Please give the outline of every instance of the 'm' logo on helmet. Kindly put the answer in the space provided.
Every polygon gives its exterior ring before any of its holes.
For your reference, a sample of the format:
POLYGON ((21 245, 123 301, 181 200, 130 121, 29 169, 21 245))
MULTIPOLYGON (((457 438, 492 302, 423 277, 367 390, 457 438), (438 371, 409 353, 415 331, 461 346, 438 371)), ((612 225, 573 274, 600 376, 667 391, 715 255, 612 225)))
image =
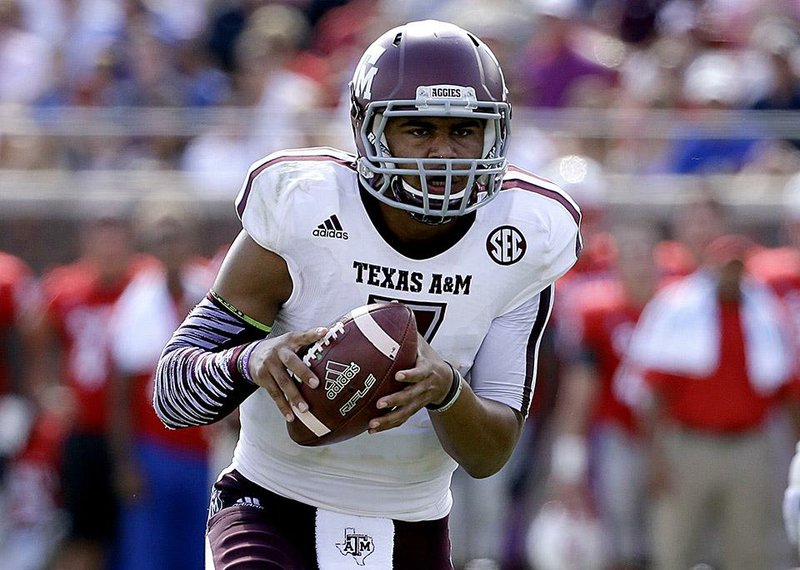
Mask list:
POLYGON ((361 98, 370 99, 372 94, 371 91, 373 82, 378 69, 376 64, 381 55, 386 51, 384 47, 377 45, 372 45, 365 53, 353 77, 353 88, 356 95, 361 98))

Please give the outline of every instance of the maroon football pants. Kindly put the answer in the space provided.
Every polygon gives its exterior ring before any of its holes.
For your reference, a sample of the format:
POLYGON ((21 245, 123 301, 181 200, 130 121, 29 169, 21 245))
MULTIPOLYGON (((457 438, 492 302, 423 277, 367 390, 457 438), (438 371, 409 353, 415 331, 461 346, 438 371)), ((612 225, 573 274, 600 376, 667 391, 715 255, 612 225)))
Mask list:
MULTIPOLYGON (((232 471, 221 478, 213 487, 207 533, 215 570, 313 570, 317 568, 315 533, 316 508, 279 496, 252 483, 236 471, 232 471)), ((416 522, 394 521, 394 543, 393 560, 394 570, 451 570, 448 517, 439 520, 416 522)))

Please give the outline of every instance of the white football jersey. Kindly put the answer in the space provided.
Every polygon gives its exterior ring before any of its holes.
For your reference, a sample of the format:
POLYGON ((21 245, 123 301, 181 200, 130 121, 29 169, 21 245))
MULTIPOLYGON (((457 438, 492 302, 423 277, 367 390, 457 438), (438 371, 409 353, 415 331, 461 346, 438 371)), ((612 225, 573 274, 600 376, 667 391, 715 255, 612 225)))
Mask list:
MULTIPOLYGON (((557 186, 518 169, 510 168, 498 197, 477 211, 475 221, 461 240, 447 250, 426 259, 411 259, 394 250, 374 227, 362 203, 353 155, 326 148, 278 152, 253 165, 237 199, 237 210, 246 232, 260 245, 280 255, 288 264, 294 290, 274 321, 273 335, 327 325, 357 306, 376 301, 399 300, 414 309, 420 332, 440 355, 459 369, 478 396, 497 400, 527 415, 533 391, 538 345, 552 305, 552 284, 575 263, 580 248, 579 209, 557 186)), ((240 408, 241 432, 232 467, 254 482, 281 495, 322 508, 364 516, 380 516, 409 521, 436 519, 448 514, 451 505, 450 478, 457 465, 442 448, 424 408, 400 427, 374 435, 366 433, 347 441, 323 447, 301 447, 289 438, 283 417, 265 390, 259 388, 240 408)))

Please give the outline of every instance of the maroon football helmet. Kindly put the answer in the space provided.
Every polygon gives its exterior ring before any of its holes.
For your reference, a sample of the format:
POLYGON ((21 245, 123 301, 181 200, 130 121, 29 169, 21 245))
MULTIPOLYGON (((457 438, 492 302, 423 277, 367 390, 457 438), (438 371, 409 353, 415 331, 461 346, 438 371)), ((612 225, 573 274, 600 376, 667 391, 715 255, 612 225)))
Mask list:
POLYGON ((507 166, 506 153, 510 127, 510 106, 507 99, 507 89, 500 66, 490 49, 477 37, 453 24, 429 20, 409 23, 386 32, 368 47, 356 68, 351 84, 351 119, 358 155, 358 172, 362 186, 381 201, 410 212, 418 219, 431 223, 439 223, 451 217, 464 215, 489 202, 498 193, 507 166), (455 117, 476 118, 486 121, 482 157, 471 159, 412 157, 393 157, 389 151, 384 134, 388 119, 400 116, 455 117), (445 179, 444 194, 428 192, 427 177, 445 179), (418 176, 421 188, 415 188, 402 181, 401 176, 418 176), (467 178, 465 190, 453 190, 454 177, 467 178))

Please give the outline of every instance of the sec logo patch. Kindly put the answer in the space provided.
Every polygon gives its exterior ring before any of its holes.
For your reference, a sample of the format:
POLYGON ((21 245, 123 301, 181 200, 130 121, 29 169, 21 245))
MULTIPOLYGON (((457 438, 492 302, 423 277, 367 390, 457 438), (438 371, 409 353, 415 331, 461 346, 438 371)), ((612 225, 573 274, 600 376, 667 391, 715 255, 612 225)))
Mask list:
POLYGON ((486 244, 487 251, 490 257, 497 263, 501 265, 510 265, 519 261, 524 255, 527 249, 527 245, 523 235, 519 230, 512 226, 505 225, 497 228, 488 236, 486 244))

